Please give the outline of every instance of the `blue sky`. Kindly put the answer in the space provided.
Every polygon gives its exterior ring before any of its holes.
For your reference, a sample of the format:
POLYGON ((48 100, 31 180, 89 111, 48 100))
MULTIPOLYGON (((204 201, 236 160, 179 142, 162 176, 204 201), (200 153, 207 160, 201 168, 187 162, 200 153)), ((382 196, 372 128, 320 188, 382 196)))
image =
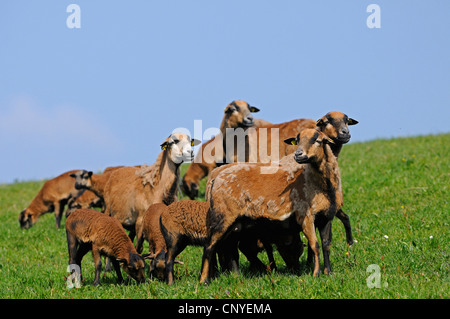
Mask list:
POLYGON ((0 183, 52 177, 71 169, 99 170, 112 165, 131 165, 155 162, 161 142, 177 127, 185 127, 193 133, 194 120, 202 120, 203 129, 219 126, 225 106, 234 99, 242 99, 262 109, 256 116, 277 123, 299 118, 318 118, 331 110, 340 110, 361 123, 351 128, 353 142, 384 138, 450 132, 450 1, 362 1, 286 1, 208 1, 204 0, 174 1, 55 1, 1 1, 0 9, 0 183), (66 7, 73 2, 81 7, 81 29, 68 29, 66 7), (366 7, 372 3, 378 4, 381 10, 381 29, 368 29, 366 7))

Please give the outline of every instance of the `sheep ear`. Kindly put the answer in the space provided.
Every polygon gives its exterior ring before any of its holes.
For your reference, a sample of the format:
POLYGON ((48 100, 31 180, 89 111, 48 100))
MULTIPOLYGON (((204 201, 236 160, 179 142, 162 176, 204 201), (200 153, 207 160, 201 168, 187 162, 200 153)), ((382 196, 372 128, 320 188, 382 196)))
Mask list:
POLYGON ((299 144, 297 142, 296 137, 292 137, 292 138, 285 139, 284 142, 285 143, 289 145, 295 145, 299 144))
POLYGON ((166 142, 165 142, 160 145, 162 150, 164 151, 167 150, 168 144, 167 140, 166 142))
POLYGON ((71 173, 69 176, 73 178, 76 178, 76 174, 75 173, 71 173))
POLYGON ((174 262, 176 264, 178 264, 183 265, 184 263, 183 262, 178 260, 179 259, 175 259, 174 262))
POLYGON ((357 120, 350 118, 349 117, 348 124, 349 125, 355 125, 359 123, 357 120))
POLYGON ((256 108, 258 107, 250 106, 250 112, 255 113, 260 111, 260 109, 256 108))
POLYGON ((201 141, 197 139, 192 139, 191 142, 191 146, 195 146, 201 144, 201 141))
POLYGON ((87 173, 89 178, 90 177, 91 177, 93 173, 94 172, 90 171, 87 173))
POLYGON ((323 118, 321 118, 316 121, 316 126, 318 126, 318 127, 326 125, 325 120, 324 122, 323 118))

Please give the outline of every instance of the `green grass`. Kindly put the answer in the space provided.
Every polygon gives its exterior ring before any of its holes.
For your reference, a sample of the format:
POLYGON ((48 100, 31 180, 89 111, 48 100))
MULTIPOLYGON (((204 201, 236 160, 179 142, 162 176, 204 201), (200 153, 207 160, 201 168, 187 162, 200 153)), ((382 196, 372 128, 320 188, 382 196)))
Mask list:
MULTIPOLYGON (((272 274, 255 274, 248 272, 248 261, 242 255, 240 260, 241 274, 222 274, 208 285, 199 285, 198 280, 200 268, 202 249, 197 247, 189 247, 178 257, 186 264, 175 266, 176 283, 172 286, 148 279, 141 286, 128 279, 124 285, 116 285, 116 276, 112 273, 102 275, 101 286, 93 288, 94 270, 91 254, 87 254, 83 261, 84 281, 80 289, 67 289, 65 283, 68 257, 64 229, 55 229, 54 214, 46 214, 29 230, 20 229, 17 217, 20 211, 27 206, 42 185, 44 181, 0 185, 0 298, 282 298, 449 298, 449 217, 450 133, 430 136, 384 140, 351 144, 344 147, 340 160, 345 202, 344 211, 350 215, 354 238, 358 241, 352 246, 347 248, 343 225, 336 218, 333 227, 333 244, 331 250, 332 276, 323 275, 313 279, 311 268, 306 265, 306 252, 301 258, 302 271, 299 275, 288 273, 281 258, 275 250, 275 257, 280 269, 272 274), (366 271, 370 264, 379 265, 381 288, 368 288, 367 279, 371 273, 366 271)), ((266 253, 260 253, 260 258, 267 262, 266 253)))

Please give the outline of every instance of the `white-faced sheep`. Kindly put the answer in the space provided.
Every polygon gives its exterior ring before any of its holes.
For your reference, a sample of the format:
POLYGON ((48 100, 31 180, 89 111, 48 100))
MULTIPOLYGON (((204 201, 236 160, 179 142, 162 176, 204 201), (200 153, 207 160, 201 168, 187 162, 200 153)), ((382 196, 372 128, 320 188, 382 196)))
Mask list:
POLYGON ((34 225, 40 216, 45 213, 51 212, 55 212, 56 225, 58 229, 60 226, 62 215, 64 208, 68 201, 76 198, 82 194, 84 190, 75 189, 74 184, 74 180, 69 176, 77 170, 73 170, 64 173, 56 177, 45 182, 43 186, 27 208, 19 214, 19 221, 21 228, 27 229, 34 225))
POLYGON ((154 164, 150 166, 134 167, 124 167, 113 171, 110 176, 106 184, 104 192, 104 199, 106 208, 105 213, 118 219, 124 228, 130 231, 130 238, 134 238, 136 232, 135 227, 137 221, 142 218, 145 212, 152 203, 162 203, 169 204, 176 200, 176 193, 180 171, 179 167, 185 161, 192 161, 193 157, 193 153, 192 146, 197 145, 199 142, 182 133, 172 133, 161 145, 162 150, 154 164))
MULTIPOLYGON (((271 123, 261 119, 254 119, 251 113, 259 112, 260 110, 254 106, 250 106, 247 102, 241 100, 232 101, 225 109, 223 118, 220 127, 221 135, 218 135, 206 142, 202 145, 194 160, 189 166, 182 180, 181 190, 191 199, 195 199, 198 195, 200 181, 210 173, 217 165, 216 163, 223 163, 225 154, 224 149, 224 139, 227 129, 234 129, 241 128, 245 130, 251 127, 258 127, 270 125, 271 123)), ((233 154, 237 154, 235 150, 233 154)))
POLYGON ((138 254, 132 242, 120 224, 117 219, 105 215, 95 210, 85 209, 73 211, 66 220, 66 232, 69 255, 69 265, 78 265, 81 274, 81 262, 84 255, 91 249, 95 266, 95 276, 93 284, 95 286, 100 283, 101 262, 101 255, 105 255, 111 259, 117 274, 119 283, 123 281, 122 275, 120 269, 120 264, 125 272, 139 283, 144 282, 145 278, 144 269, 145 265, 144 261, 144 257, 138 254))
MULTIPOLYGON (((280 159, 279 168, 274 174, 259 174, 263 164, 234 163, 218 168, 217 174, 208 183, 208 189, 210 208, 207 219, 210 243, 203 253, 201 283, 210 280, 211 270, 211 260, 220 241, 233 229, 233 225, 244 217, 255 219, 265 218, 271 221, 286 221, 293 215, 308 240, 309 245, 314 253, 314 276, 319 275, 319 245, 316 237, 314 219, 317 214, 322 213, 326 220, 318 227, 322 238, 323 248, 333 218, 342 205, 342 194, 339 169, 336 158, 329 145, 332 141, 325 134, 314 129, 304 129, 296 138, 287 140, 286 143, 294 143, 298 145, 294 156, 290 155, 280 159)), ((324 249, 325 272, 330 272, 329 252, 324 249)))

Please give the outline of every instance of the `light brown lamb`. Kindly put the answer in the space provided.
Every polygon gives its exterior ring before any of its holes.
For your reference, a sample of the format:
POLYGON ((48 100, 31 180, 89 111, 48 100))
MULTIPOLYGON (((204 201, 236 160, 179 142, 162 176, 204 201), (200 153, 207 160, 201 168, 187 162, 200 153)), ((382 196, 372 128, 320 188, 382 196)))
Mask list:
MULTIPOLYGON (((163 213, 167 211, 167 206, 163 203, 154 203, 148 208, 143 217, 136 225, 137 233, 137 241, 136 248, 139 253, 142 253, 144 239, 149 242, 149 254, 148 259, 150 259, 150 275, 155 277, 162 281, 165 279, 165 263, 167 248, 165 240, 160 227, 160 218, 163 213)), ((177 260, 174 260, 175 263, 184 264, 177 260)), ((176 202, 172 204, 178 203, 176 202)))
POLYGON ((165 275, 168 285, 173 284, 174 278, 173 267, 176 257, 185 249, 187 245, 200 246, 204 247, 208 242, 208 234, 206 226, 206 219, 209 208, 209 203, 201 201, 189 200, 174 202, 162 211, 160 221, 161 231, 164 237, 167 248, 166 251, 166 271, 165 275))
POLYGON ((144 282, 145 278, 144 269, 145 265, 144 261, 144 257, 138 254, 134 246, 117 219, 108 216, 95 210, 87 209, 83 209, 72 212, 66 221, 66 232, 69 255, 69 265, 76 265, 79 267, 81 276, 81 262, 84 255, 91 249, 95 266, 95 276, 93 284, 95 286, 100 283, 101 262, 101 255, 107 256, 111 259, 117 275, 119 283, 123 281, 122 275, 120 269, 120 264, 125 272, 139 283, 144 282))

